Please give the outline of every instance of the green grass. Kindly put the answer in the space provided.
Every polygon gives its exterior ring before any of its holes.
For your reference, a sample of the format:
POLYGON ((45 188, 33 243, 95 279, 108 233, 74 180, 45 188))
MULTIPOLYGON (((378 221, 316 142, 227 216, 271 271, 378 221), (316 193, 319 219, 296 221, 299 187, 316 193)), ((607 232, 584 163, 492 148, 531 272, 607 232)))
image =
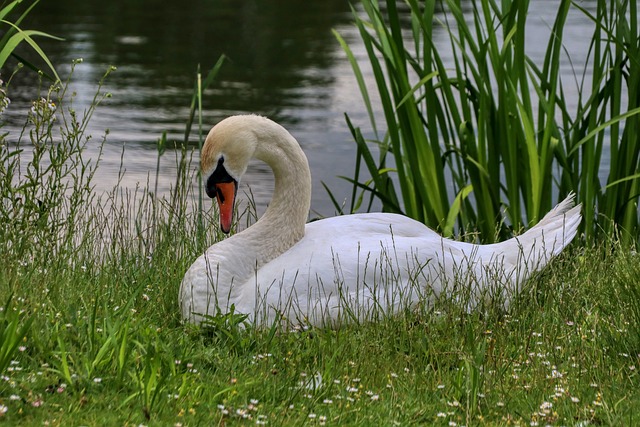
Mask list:
MULTIPOLYGON (((32 322, 21 347, 14 352, 0 386, 0 404, 7 407, 3 422, 18 425, 110 425, 241 424, 245 417, 275 425, 321 424, 358 425, 428 424, 491 425, 513 422, 570 425, 582 420, 605 425, 633 424, 637 419, 640 396, 638 378, 640 343, 637 296, 638 256, 620 250, 606 256, 599 250, 574 250, 554 262, 549 270, 535 279, 507 313, 488 306, 485 312, 468 314, 450 300, 375 324, 347 327, 336 331, 320 329, 291 332, 276 330, 238 330, 222 320, 218 326, 203 330, 180 324, 176 288, 195 251, 176 256, 171 247, 160 245, 149 259, 134 248, 121 251, 118 257, 96 267, 54 268, 43 258, 9 268, 2 266, 3 298, 8 299, 6 283, 13 283, 15 296, 7 314, 25 323, 32 322), (322 384, 311 385, 315 376, 322 384)), ((188 240, 190 235, 181 234, 177 240, 188 240)))
POLYGON ((3 139, 0 148, 1 175, 0 268, 0 375, 0 418, 5 425, 241 425, 263 423, 270 425, 525 425, 572 425, 584 421, 596 425, 630 425, 638 422, 640 350, 639 256, 613 240, 594 247, 573 247, 532 280, 507 311, 490 303, 470 314, 461 303, 446 298, 374 324, 350 325, 337 330, 317 328, 294 331, 240 327, 241 316, 217 316, 206 329, 181 324, 177 295, 179 284, 188 266, 207 246, 219 239, 212 225, 200 235, 199 216, 207 224, 215 224, 215 213, 200 209, 189 184, 196 180, 188 149, 175 150, 177 163, 186 164, 171 195, 157 199, 148 187, 131 192, 118 188, 102 197, 91 190, 91 180, 99 164, 84 158, 86 122, 107 95, 100 86, 90 109, 75 113, 63 86, 45 94, 26 124, 23 140, 16 146, 3 139))

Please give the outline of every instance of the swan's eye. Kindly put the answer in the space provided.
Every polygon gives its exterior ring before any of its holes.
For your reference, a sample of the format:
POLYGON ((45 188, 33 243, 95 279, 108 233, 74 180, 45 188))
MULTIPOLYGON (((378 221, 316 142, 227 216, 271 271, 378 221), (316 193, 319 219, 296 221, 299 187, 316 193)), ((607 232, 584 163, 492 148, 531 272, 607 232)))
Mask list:
POLYGON ((223 163, 224 165, 224 156, 221 156, 218 160, 216 167, 216 170, 215 168, 214 173, 220 168, 224 168, 223 163))

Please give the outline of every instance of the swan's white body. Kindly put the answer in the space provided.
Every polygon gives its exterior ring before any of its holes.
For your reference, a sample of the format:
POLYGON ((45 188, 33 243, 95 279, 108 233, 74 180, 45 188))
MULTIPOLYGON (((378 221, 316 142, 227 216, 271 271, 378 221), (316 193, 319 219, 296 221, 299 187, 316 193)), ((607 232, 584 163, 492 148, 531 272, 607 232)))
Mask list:
POLYGON ((573 207, 572 195, 557 206, 534 227, 522 235, 497 244, 477 245, 446 239, 417 221, 400 215, 380 213, 339 216, 306 224, 310 201, 311 183, 307 161, 295 139, 283 128, 270 120, 257 116, 235 116, 224 120, 211 130, 203 151, 202 167, 205 177, 212 174, 216 163, 221 163, 235 180, 240 179, 251 156, 262 159, 273 168, 276 181, 273 200, 264 216, 255 224, 242 232, 211 246, 188 270, 181 284, 180 297, 183 319, 198 323, 207 315, 229 312, 234 306, 235 312, 245 314, 256 324, 268 325, 277 320, 287 321, 290 326, 303 324, 336 326, 345 321, 375 320, 379 316, 393 314, 444 293, 467 296, 466 303, 472 306, 488 292, 508 298, 530 274, 541 268, 573 239, 581 219, 579 206, 573 207))

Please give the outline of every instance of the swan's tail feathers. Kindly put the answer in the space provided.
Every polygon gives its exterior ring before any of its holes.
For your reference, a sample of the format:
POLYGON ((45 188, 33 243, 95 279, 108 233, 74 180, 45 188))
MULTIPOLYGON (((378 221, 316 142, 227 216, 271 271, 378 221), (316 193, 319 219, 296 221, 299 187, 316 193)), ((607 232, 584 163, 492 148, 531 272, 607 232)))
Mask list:
POLYGON ((567 197, 544 216, 540 222, 523 234, 507 242, 517 245, 516 246, 518 257, 520 258, 518 264, 526 263, 530 271, 539 269, 546 265, 550 259, 558 255, 575 237, 582 218, 581 213, 581 205, 574 206, 575 193, 570 193, 567 197))

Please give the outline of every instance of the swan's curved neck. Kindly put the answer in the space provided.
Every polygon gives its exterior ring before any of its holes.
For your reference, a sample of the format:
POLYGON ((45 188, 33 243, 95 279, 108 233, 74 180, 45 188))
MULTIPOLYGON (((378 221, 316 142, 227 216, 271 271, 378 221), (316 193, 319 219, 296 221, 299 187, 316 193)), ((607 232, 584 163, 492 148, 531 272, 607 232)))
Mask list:
POLYGON ((303 237, 310 207, 311 197, 311 176, 307 158, 295 138, 281 126, 268 120, 256 133, 258 143, 253 157, 266 162, 274 172, 275 185, 272 199, 265 213, 258 222, 238 235, 243 235, 259 247, 255 249, 260 255, 258 260, 259 264, 265 263, 278 256, 296 243, 303 237))

